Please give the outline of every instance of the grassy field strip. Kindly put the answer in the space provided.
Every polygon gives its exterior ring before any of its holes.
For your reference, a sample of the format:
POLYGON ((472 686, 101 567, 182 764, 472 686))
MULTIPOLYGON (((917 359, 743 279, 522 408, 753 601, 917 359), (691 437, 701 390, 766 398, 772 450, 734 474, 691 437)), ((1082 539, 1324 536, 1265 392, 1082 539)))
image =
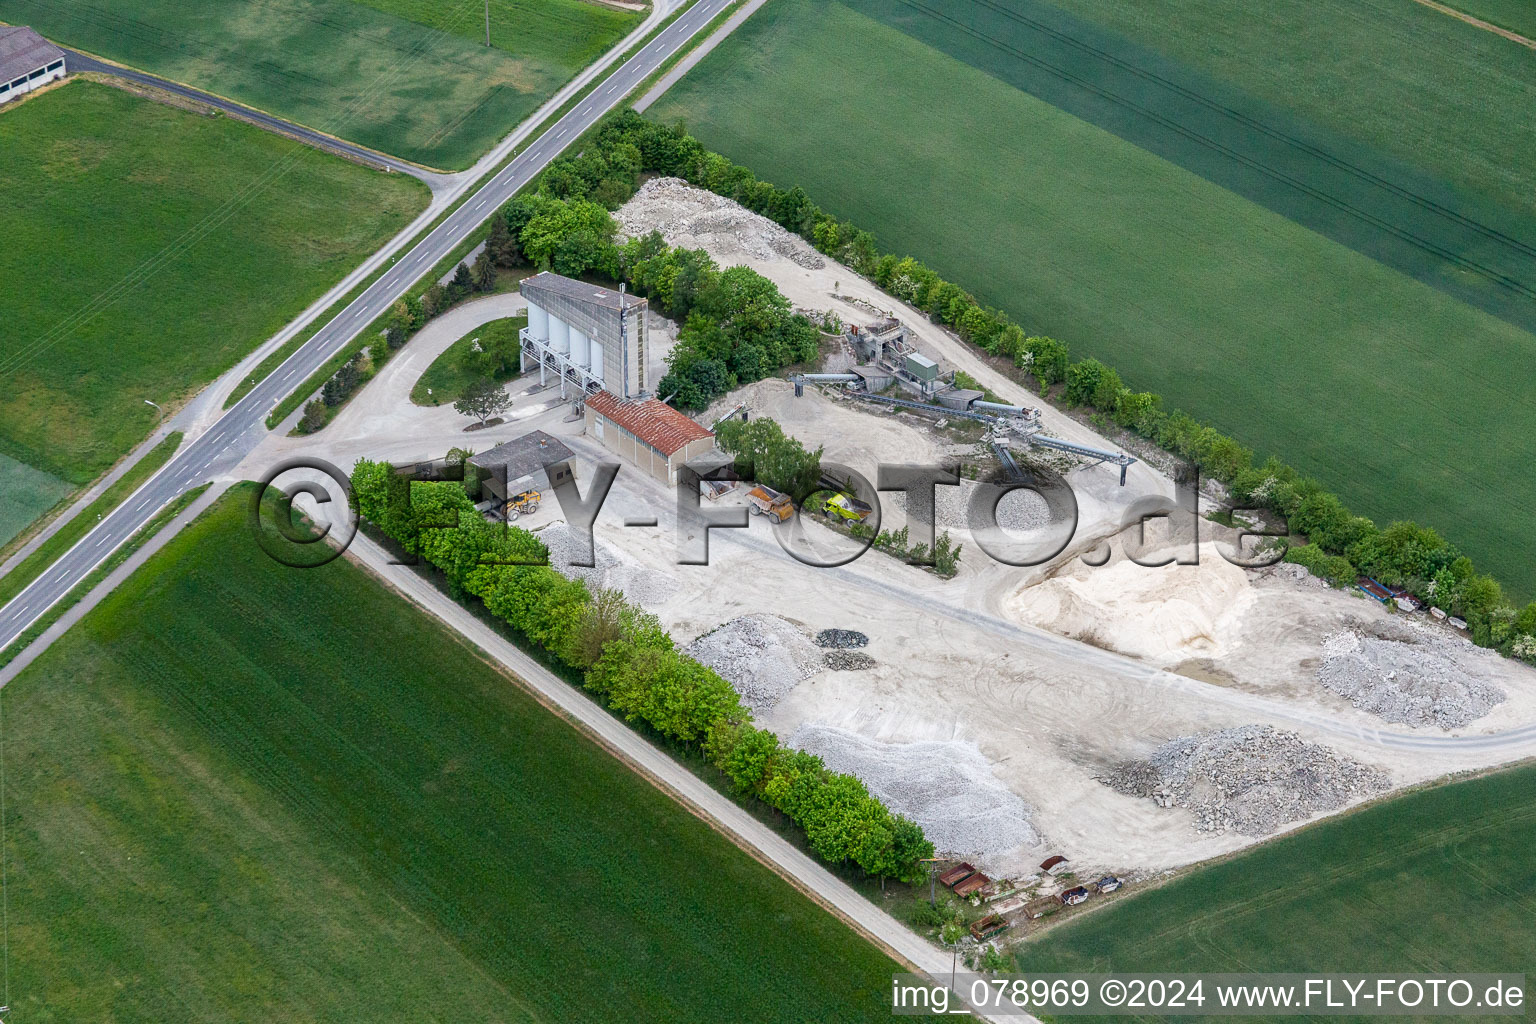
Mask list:
POLYGON ((1518 33, 1473 16, 1461 10, 1438 3, 1433 0, 1414 0, 1422 5, 1459 19, 1478 28, 1492 32, 1521 45, 1536 50, 1536 41, 1518 33))
POLYGON ((441 1020, 721 1021, 884 1021, 892 961, 536 700, 468 645, 345 558, 315 570, 285 569, 262 554, 246 531, 249 486, 240 486, 179 533, 1 690, 8 727, 6 789, 13 1012, 28 1019, 241 1022, 268 1017, 337 1023, 428 1015, 441 1020))
POLYGON ((88 534, 107 513, 116 508, 174 455, 184 436, 178 431, 170 434, 129 468, 123 475, 87 506, 65 523, 25 558, 0 577, 0 606, 8 603, 61 556, 88 534))
POLYGON ((493 0, 491 48, 481 42, 483 4, 475 0, 436 4, 397 0, 264 0, 259 4, 217 4, 191 8, 177 0, 137 0, 130 5, 74 0, 0 0, 0 20, 31 25, 47 36, 119 62, 227 96, 249 106, 430 168, 464 168, 494 144, 507 124, 516 124, 640 20, 640 15, 573 0, 493 0))
POLYGON ((29 532, 28 528, 55 509, 66 505, 75 488, 67 481, 0 452, 0 551, 12 547, 19 537, 29 532))
POLYGON ((1259 451, 1273 451, 1379 522, 1409 517, 1433 526, 1509 584, 1517 598, 1536 590, 1536 539, 1519 525, 1536 499, 1536 477, 1513 470, 1522 464, 1520 437, 1536 436, 1536 400, 1507 370, 1536 356, 1536 337, 1298 225, 844 4, 819 0, 775 0, 724 41, 647 113, 662 123, 682 119, 702 142, 780 185, 801 185, 821 206, 876 233, 883 249, 911 254, 1036 332, 1071 342, 1075 356, 1096 356, 1119 368, 1132 388, 1152 390, 1259 451), (944 118, 912 120, 917 109, 946 111, 944 118), (847 37, 866 41, 852 52, 836 44, 847 37))
POLYGON ((1536 819, 1528 799, 1536 768, 1528 765, 1470 780, 1426 788, 1313 825, 1211 866, 1190 870, 1166 885, 1125 897, 1048 931, 1019 949, 1018 964, 1025 971, 1212 972, 1240 971, 1383 972, 1519 971, 1536 945, 1536 859, 1523 839, 1536 819))
MULTIPOLYGON (((108 587, 99 595, 92 593, 116 570, 154 539, 166 526, 187 510, 214 485, 206 483, 183 493, 164 506, 133 535, 34 622, 0 653, 0 670, 10 666, 26 651, 27 658, 16 665, 14 672, 0 672, 1 687, 42 651, 112 589, 108 587), (52 629, 83 602, 87 604, 56 629, 52 629), (50 636, 34 650, 31 646, 45 636, 50 636)), ((181 526, 200 513, 204 505, 191 513, 181 526)), ((159 548, 156 544, 146 556, 159 548)))

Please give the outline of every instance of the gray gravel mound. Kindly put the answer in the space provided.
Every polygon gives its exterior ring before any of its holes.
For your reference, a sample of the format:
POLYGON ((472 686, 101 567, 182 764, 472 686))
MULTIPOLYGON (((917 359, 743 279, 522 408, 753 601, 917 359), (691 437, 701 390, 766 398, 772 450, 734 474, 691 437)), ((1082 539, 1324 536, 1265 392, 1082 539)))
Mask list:
POLYGON ((822 654, 798 627, 779 617, 765 614, 753 614, 729 620, 714 630, 695 639, 685 650, 691 657, 712 668, 733 685, 749 708, 757 714, 769 710, 798 683, 823 668, 822 654))
POLYGON ((677 594, 677 580, 672 574, 623 562, 611 547, 594 539, 593 567, 577 566, 570 563, 578 554, 578 545, 567 524, 556 521, 534 533, 548 548, 551 566, 569 579, 584 579, 591 589, 618 589, 632 603, 646 608, 662 604, 677 594))
POLYGON ((994 775, 976 744, 953 741, 926 741, 911 743, 886 743, 833 727, 808 724, 795 731, 789 744, 821 757, 830 769, 855 775, 895 813, 901 813, 921 826, 939 853, 974 858, 1005 854, 1023 844, 1038 845, 1040 837, 1030 822, 1031 808, 994 775))
MULTIPOLYGON (((1018 489, 1004 495, 997 505, 996 516, 998 526, 1006 530, 1021 531, 1043 530, 1051 525, 1050 510, 1044 499, 1034 491, 1018 489)), ((938 529, 954 531, 969 527, 969 504, 977 486, 977 481, 962 479, 958 486, 935 486, 935 510, 938 529)), ((894 524, 907 522, 905 493, 900 491, 881 494, 881 501, 894 524)))
POLYGON ((1318 744, 1306 743, 1296 733, 1265 726, 1253 725, 1176 738, 1158 747, 1147 760, 1126 762, 1114 767, 1102 781, 1124 794, 1152 798, 1162 807, 1184 806, 1192 810, 1195 830, 1210 833, 1234 832, 1255 837, 1270 834, 1282 825, 1339 807, 1355 798, 1385 789, 1390 782, 1385 773, 1318 744))
POLYGON ((1438 636, 1426 630, 1396 628, 1391 636, 1374 636, 1346 628, 1323 639, 1324 656, 1317 674, 1322 686, 1348 699, 1353 706, 1390 722, 1453 729, 1472 723, 1508 698, 1498 686, 1467 674, 1465 660, 1470 654, 1464 641, 1438 636))

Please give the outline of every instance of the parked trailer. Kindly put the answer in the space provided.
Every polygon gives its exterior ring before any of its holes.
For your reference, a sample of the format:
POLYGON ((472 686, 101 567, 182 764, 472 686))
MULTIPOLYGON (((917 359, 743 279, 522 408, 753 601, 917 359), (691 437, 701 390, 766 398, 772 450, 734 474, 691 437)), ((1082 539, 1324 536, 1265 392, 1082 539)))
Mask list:
POLYGON ((990 883, 991 879, 983 873, 976 872, 952 887, 957 896, 965 897, 981 889, 990 883))
POLYGON ((970 929, 972 936, 978 941, 982 941, 1007 929, 1007 923, 1000 914, 991 914, 972 923, 970 929))
POLYGON ((975 867, 968 863, 961 863, 940 875, 938 881, 947 887, 952 887, 957 883, 975 873, 975 867))

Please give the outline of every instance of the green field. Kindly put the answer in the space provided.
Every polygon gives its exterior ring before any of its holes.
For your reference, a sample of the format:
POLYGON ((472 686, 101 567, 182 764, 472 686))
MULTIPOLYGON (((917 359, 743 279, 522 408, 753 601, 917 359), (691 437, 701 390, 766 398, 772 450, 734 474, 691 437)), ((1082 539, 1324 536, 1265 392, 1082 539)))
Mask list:
POLYGON ((1536 398, 1507 372, 1531 361, 1536 337, 1084 120, 843 4, 821 0, 781 0, 757 13, 650 112, 659 120, 682 119, 702 141, 779 184, 802 184, 821 205, 875 232, 884 248, 913 255, 1019 319, 1030 332, 1054 335, 1120 368, 1130 382, 1317 476, 1359 511, 1382 520, 1412 516, 1437 527, 1520 593, 1536 589, 1536 541, 1520 523, 1536 496, 1536 476, 1520 471, 1523 437, 1536 435, 1536 398))
POLYGON ((3 690, 11 1011, 26 1021, 585 1021, 884 1021, 892 961, 548 710, 430 619, 344 559, 311 571, 283 568, 258 551, 245 523, 250 490, 238 488, 179 536, 3 690))
POLYGON ((1020 969, 1037 972, 1303 972, 1429 974, 1444 972, 1530 973, 1536 942, 1536 859, 1529 840, 1536 818, 1530 795, 1536 787, 1536 767, 1526 766, 1486 777, 1417 792, 1317 825, 1066 923, 1019 948, 1020 969))
POLYGON ((178 431, 170 434, 129 468, 93 501, 41 543, 24 559, 0 578, 0 607, 7 603, 95 527, 102 517, 119 505, 175 454, 183 438, 182 432, 178 431))
POLYGON ((484 4, 477 0, 268 0, 190 5, 180 0, 140 0, 114 4, 93 0, 0 0, 0 21, 30 25, 56 41, 228 97, 343 138, 432 167, 457 169, 469 166, 565 82, 639 23, 640 15, 581 0, 491 0, 491 48, 484 47, 484 4))
POLYGON ((168 407, 192 395, 301 311, 425 208, 427 189, 412 178, 375 172, 230 119, 200 116, 93 83, 75 82, 0 112, 0 178, 27 201, 10 204, 0 256, 0 359, 0 452, 78 485, 95 478, 152 431, 159 414, 149 401, 168 407))
POLYGON ((1523 35, 1528 38, 1536 39, 1536 8, 1526 0, 1458 0, 1446 5, 1498 26, 1523 35))
MULTIPOLYGON (((431 406, 454 402, 479 375, 464 366, 463 360, 471 345, 477 338, 485 342, 493 338, 509 338, 515 345, 520 329, 527 325, 527 316, 523 315, 492 321, 474 329, 445 349, 422 374, 412 389, 411 400, 416 405, 431 406)), ((504 381, 515 375, 515 371, 497 378, 504 381)))
POLYGON ((0 546, 4 545, 69 493, 73 489, 68 482, 0 453, 0 546))
MULTIPOLYGON (((1536 210, 1536 141, 1510 113, 1536 104, 1536 76, 1531 72, 1534 51, 1409 0, 1269 0, 1261 5, 1234 5, 1217 0, 1053 0, 1054 4, 1333 131, 1420 166, 1440 178, 1529 213, 1536 210)), ((1449 5, 1498 24, 1518 18, 1530 31, 1534 8, 1524 0, 1460 0, 1449 5)))

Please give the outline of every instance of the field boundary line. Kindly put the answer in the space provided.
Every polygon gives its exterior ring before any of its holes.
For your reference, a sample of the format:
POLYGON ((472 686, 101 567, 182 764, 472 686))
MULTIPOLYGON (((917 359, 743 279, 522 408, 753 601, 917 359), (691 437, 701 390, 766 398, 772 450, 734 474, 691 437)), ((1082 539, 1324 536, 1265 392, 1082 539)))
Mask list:
POLYGON ((1457 19, 1475 27, 1495 34, 1525 47, 1536 50, 1536 41, 1522 35, 1433 0, 1415 0, 1416 3, 1457 19))

